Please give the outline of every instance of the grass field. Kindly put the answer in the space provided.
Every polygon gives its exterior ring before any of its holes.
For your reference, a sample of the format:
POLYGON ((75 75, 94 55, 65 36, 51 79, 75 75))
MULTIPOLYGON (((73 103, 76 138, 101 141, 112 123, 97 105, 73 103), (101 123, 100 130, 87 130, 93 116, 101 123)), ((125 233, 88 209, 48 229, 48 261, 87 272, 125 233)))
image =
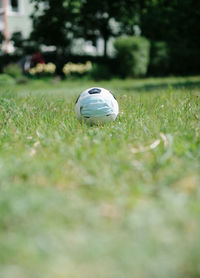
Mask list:
POLYGON ((200 76, 187 78, 173 78, 96 82, 80 80, 56 83, 49 81, 33 81, 25 85, 0 87, 0 258, 0 278, 170 278, 196 278, 200 276, 200 102, 200 76), (103 126, 88 126, 77 122, 74 111, 74 103, 79 93, 85 89, 94 86, 100 86, 112 90, 118 99, 120 112, 116 122, 103 126))

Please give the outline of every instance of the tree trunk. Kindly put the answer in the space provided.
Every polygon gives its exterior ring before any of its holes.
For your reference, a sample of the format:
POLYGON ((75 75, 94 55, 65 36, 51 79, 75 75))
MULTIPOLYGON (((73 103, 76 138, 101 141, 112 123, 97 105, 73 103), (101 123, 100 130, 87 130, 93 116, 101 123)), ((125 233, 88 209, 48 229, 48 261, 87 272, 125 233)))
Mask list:
POLYGON ((5 48, 5 53, 8 54, 8 46, 9 42, 8 27, 8 23, 7 12, 7 8, 8 2, 7 0, 3 0, 3 4, 2 2, 3 8, 3 14, 4 28, 4 32, 5 48))
POLYGON ((104 58, 107 58, 107 43, 108 39, 104 37, 104 58))

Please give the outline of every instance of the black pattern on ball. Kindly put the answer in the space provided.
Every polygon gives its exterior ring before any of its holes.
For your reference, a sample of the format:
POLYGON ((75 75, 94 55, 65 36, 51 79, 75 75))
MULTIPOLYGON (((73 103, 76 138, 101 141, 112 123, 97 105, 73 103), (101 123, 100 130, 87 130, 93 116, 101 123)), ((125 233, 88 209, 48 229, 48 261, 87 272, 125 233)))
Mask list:
POLYGON ((90 94, 99 94, 101 91, 101 89, 97 88, 93 88, 87 92, 90 94))
POLYGON ((110 91, 109 91, 112 96, 113 96, 115 100, 117 100, 114 94, 110 91))
POLYGON ((79 95, 76 100, 75 104, 77 104, 78 101, 80 97, 80 95, 79 95))

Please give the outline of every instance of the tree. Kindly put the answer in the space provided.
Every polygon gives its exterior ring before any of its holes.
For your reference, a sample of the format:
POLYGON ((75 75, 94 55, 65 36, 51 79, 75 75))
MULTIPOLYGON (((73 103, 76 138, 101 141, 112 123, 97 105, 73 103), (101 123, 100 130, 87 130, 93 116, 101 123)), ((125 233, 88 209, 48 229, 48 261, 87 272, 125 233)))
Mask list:
POLYGON ((144 0, 140 2, 140 24, 143 35, 152 41, 161 41, 166 42, 169 48, 169 52, 171 68, 172 72, 183 73, 191 73, 197 71, 200 65, 200 35, 200 1, 192 0, 144 0))
POLYGON ((190 40, 191 38, 196 40, 198 35, 198 39, 200 42, 200 37, 198 34, 200 33, 200 2, 195 0, 170 0, 172 1, 164 0, 145 0, 140 2, 141 3, 140 23, 143 34, 147 37, 151 39, 170 41, 177 41, 185 39, 190 40))
POLYGON ((70 43, 75 38, 83 38, 91 41, 95 44, 97 39, 101 37, 104 39, 104 56, 107 56, 107 42, 110 36, 116 36, 122 33, 122 30, 126 31, 130 34, 130 28, 126 28, 135 21, 135 17, 137 0, 120 0, 116 1, 104 0, 87 0, 83 1, 77 0, 31 0, 34 4, 34 12, 32 16, 33 22, 33 27, 34 31, 32 32, 31 37, 40 44, 50 45, 54 45, 64 53, 66 50, 70 51, 70 43), (112 27, 115 23, 118 28, 112 27), (41 10, 41 5, 42 7, 42 13, 41 10))
POLYGON ((51 45, 56 46, 58 51, 62 52, 64 54, 68 50, 69 52, 70 44, 76 32, 78 17, 80 13, 80 9, 82 2, 78 0, 59 0, 61 1, 53 0, 31 0, 34 4, 34 13, 32 14, 33 26, 33 31, 31 35, 31 38, 36 41, 40 44, 51 45))
POLYGON ((117 36, 127 31, 125 27, 130 26, 130 20, 132 25, 132 27, 136 20, 137 2, 136 0, 120 0, 116 1, 102 0, 87 0, 83 2, 81 9, 79 27, 80 25, 80 35, 86 39, 91 41, 95 44, 96 40, 101 37, 104 39, 104 56, 107 57, 107 43, 108 39, 112 36, 117 36), (118 28, 113 28, 114 23, 118 28))
POLYGON ((4 41, 4 36, 2 32, 0 32, 0 52, 2 49, 2 45, 4 41))

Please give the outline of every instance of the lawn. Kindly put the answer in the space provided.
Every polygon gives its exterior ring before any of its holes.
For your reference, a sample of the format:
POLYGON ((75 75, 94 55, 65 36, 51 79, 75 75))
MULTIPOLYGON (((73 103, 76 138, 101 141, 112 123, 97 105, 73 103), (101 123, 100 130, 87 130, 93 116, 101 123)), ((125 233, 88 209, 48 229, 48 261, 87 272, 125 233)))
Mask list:
POLYGON ((47 80, 32 81, 24 85, 12 85, 0 87, 0 256, 0 277, 5 278, 167 278, 196 278, 200 276, 200 111, 200 77, 176 78, 172 77, 135 80, 118 80, 95 82, 83 80, 65 81, 58 83, 47 80), (77 122, 74 111, 74 103, 80 92, 91 86, 101 86, 109 89, 116 95, 121 112, 115 122, 104 126, 89 126, 77 122))

